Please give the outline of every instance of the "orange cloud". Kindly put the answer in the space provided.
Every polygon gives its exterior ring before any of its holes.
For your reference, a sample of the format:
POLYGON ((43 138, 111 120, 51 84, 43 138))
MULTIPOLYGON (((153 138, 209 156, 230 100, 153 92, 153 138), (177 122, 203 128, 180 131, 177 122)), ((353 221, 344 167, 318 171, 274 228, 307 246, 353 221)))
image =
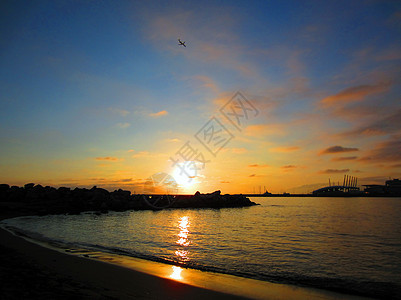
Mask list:
POLYGON ((248 167, 254 167, 261 168, 268 167, 268 165, 266 164, 261 165, 257 164, 250 164, 252 165, 248 165, 248 167))
POLYGON ((248 150, 244 148, 231 148, 232 153, 238 154, 242 154, 247 152, 248 150))
POLYGON ((330 147, 321 151, 319 154, 328 154, 339 153, 348 152, 359 151, 359 149, 357 148, 347 148, 340 146, 334 146, 330 147))
POLYGON ((331 174, 346 173, 350 171, 349 169, 325 169, 327 170, 319 171, 320 174, 331 174))
POLYGON ((291 146, 287 147, 281 147, 271 148, 270 150, 271 152, 286 153, 296 151, 300 149, 300 147, 296 146, 291 146))
POLYGON ((349 157, 344 157, 332 158, 331 161, 343 161, 354 160, 358 158, 355 156, 351 156, 349 157))
POLYGON ((259 136, 274 135, 283 135, 285 132, 283 126, 278 124, 260 124, 256 125, 251 125, 246 127, 245 130, 245 134, 249 136, 256 136, 261 137, 259 136))
POLYGON ((384 92, 388 90, 391 84, 388 82, 384 82, 376 85, 363 85, 352 87, 345 89, 338 93, 334 95, 329 96, 321 100, 320 103, 326 106, 331 106, 339 103, 341 104, 364 100, 363 99, 367 96, 378 93, 384 92))
POLYGON ((378 143, 375 148, 371 150, 363 157, 358 160, 360 161, 370 163, 385 162, 392 163, 396 163, 401 162, 401 136, 400 135, 396 136, 393 136, 390 140, 383 142, 378 143))
POLYGON ((97 157, 94 159, 98 160, 103 161, 118 161, 119 159, 115 157, 97 157))
POLYGON ((194 77, 196 80, 201 81, 201 86, 205 88, 207 88, 216 93, 218 93, 219 89, 218 89, 217 85, 210 77, 202 75, 199 75, 194 77))
POLYGON ((170 142, 173 143, 181 141, 177 138, 168 138, 170 139, 165 139, 166 142, 170 142))
POLYGON ((159 117, 167 115, 169 113, 165 110, 161 110, 163 111, 160 111, 156 113, 150 113, 149 116, 154 117, 159 117))
POLYGON ((401 109, 396 109, 392 108, 391 114, 387 113, 385 116, 385 112, 380 112, 376 111, 377 116, 374 116, 374 120, 367 124, 358 128, 343 132, 338 135, 343 136, 357 136, 364 135, 368 136, 381 135, 398 132, 401 128, 401 109))
POLYGON ((213 100, 213 102, 216 106, 220 108, 221 107, 229 101, 230 101, 231 97, 229 93, 221 93, 220 95, 213 100))
POLYGON ((297 168, 295 165, 284 165, 286 166, 282 166, 281 169, 283 169, 285 171, 289 171, 294 169, 297 168))
POLYGON ((140 152, 139 152, 135 154, 132 156, 133 158, 144 157, 148 156, 151 154, 147 151, 142 151, 140 152))

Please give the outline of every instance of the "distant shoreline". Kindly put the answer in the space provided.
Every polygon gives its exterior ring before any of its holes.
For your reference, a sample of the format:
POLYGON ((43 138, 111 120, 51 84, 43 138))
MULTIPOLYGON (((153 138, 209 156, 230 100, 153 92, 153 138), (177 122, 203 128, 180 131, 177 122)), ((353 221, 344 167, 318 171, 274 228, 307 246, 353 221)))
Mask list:
POLYGON ((371 194, 357 195, 348 194, 340 195, 325 195, 319 194, 321 195, 307 194, 267 194, 269 195, 263 194, 242 194, 243 196, 248 197, 321 197, 342 198, 346 198, 350 197, 355 198, 366 197, 373 198, 377 197, 378 198, 388 198, 386 197, 395 198, 400 198, 401 196, 401 195, 385 195, 387 194, 381 195, 369 195, 371 194))

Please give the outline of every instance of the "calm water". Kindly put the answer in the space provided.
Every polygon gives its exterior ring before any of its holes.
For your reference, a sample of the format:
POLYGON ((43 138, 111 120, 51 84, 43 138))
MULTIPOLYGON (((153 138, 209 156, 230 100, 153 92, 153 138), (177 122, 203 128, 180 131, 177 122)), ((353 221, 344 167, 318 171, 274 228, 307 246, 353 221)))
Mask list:
POLYGON ((231 274, 260 280, 295 284, 383 298, 401 298, 401 198, 283 198, 253 198, 260 206, 239 209, 201 210, 194 209, 113 213, 99 216, 92 214, 69 216, 24 217, 6 221, 10 225, 32 232, 39 233, 50 239, 85 247, 112 252, 204 270, 231 274))

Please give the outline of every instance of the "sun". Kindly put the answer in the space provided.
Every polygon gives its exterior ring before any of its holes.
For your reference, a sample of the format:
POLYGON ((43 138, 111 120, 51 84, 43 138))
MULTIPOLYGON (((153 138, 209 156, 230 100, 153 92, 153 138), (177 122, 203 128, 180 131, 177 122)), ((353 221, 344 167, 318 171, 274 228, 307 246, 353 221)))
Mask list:
POLYGON ((186 161, 182 163, 177 163, 172 173, 172 176, 178 185, 181 190, 185 192, 193 192, 193 190, 198 182, 197 178, 199 177, 198 163, 193 161, 186 161))

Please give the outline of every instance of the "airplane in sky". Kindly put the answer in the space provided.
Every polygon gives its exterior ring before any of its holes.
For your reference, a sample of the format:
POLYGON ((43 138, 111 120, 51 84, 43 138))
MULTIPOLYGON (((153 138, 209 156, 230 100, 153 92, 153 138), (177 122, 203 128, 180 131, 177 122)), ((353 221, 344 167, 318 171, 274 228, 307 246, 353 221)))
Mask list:
POLYGON ((179 38, 178 41, 180 46, 181 45, 185 47, 186 47, 185 42, 186 41, 182 42, 179 38))

